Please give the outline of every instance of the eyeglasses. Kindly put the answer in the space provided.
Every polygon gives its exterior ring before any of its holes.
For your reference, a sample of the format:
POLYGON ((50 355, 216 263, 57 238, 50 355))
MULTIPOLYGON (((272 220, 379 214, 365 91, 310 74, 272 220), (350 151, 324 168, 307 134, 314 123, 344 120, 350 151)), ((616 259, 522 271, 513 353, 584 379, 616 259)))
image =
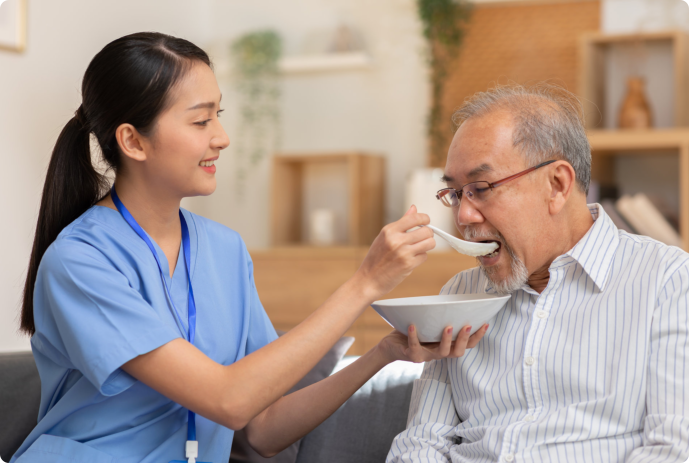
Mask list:
POLYGON ((436 197, 444 205, 448 207, 459 207, 463 196, 464 196, 475 204, 480 204, 486 200, 491 194, 493 189, 510 181, 518 178, 544 166, 556 162, 556 160, 550 160, 501 180, 492 183, 485 181, 479 181, 470 183, 465 185, 458 190, 451 188, 446 188, 438 191, 436 197))

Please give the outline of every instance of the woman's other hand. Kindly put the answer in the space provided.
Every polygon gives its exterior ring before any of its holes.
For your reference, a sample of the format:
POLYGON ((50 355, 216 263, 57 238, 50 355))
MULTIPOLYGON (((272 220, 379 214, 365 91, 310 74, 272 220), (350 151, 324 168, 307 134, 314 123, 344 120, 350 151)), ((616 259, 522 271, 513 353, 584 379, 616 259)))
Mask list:
POLYGON ((411 207, 401 219, 385 226, 374 241, 354 278, 359 279, 363 289, 372 301, 380 298, 392 290, 417 267, 427 260, 427 253, 435 247, 435 243, 432 230, 424 227, 408 232, 408 230, 431 223, 427 214, 418 213, 415 206, 411 207))
POLYGON ((467 326, 462 328, 455 341, 451 341, 453 333, 452 327, 448 327, 443 330, 441 341, 437 343, 420 343, 415 327, 411 325, 407 336, 396 330, 391 333, 381 340, 377 347, 389 362, 400 360, 417 363, 446 358, 455 358, 462 357, 468 349, 475 347, 485 334, 489 325, 485 324, 472 335, 470 335, 471 327, 467 326))

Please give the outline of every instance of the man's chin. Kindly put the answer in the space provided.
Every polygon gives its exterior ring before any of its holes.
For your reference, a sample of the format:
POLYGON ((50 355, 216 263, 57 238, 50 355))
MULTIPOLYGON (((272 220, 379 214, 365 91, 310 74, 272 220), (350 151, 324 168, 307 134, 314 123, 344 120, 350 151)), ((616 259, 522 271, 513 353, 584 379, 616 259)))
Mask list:
POLYGON ((477 259, 482 271, 498 294, 504 295, 510 294, 523 287, 528 281, 528 272, 521 260, 512 260, 509 262, 500 262, 500 254, 495 262, 491 262, 494 258, 481 258, 477 259))

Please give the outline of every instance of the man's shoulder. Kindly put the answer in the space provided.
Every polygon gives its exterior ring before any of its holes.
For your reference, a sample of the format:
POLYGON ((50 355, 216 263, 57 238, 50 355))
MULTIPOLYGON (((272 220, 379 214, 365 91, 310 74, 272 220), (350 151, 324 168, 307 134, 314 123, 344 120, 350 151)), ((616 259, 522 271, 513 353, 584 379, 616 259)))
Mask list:
POLYGON ((646 236, 631 234, 620 230, 619 238, 621 239, 617 251, 617 256, 620 260, 654 267, 667 275, 675 273, 680 268, 689 269, 689 253, 688 253, 676 246, 671 246, 646 236))
POLYGON ((449 280, 443 287, 440 294, 454 294, 477 293, 483 293, 486 289, 486 278, 480 267, 475 267, 458 273, 449 280))

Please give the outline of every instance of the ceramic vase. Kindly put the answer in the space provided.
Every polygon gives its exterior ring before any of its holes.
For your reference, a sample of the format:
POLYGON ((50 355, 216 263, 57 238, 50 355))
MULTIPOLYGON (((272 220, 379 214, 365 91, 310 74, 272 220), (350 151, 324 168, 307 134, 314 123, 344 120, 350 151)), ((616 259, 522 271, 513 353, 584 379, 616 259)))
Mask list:
POLYGON ((653 125, 653 121, 651 109, 645 94, 645 80, 640 77, 632 77, 628 79, 627 88, 627 94, 622 105, 619 116, 619 127, 623 129, 650 129, 653 125))

